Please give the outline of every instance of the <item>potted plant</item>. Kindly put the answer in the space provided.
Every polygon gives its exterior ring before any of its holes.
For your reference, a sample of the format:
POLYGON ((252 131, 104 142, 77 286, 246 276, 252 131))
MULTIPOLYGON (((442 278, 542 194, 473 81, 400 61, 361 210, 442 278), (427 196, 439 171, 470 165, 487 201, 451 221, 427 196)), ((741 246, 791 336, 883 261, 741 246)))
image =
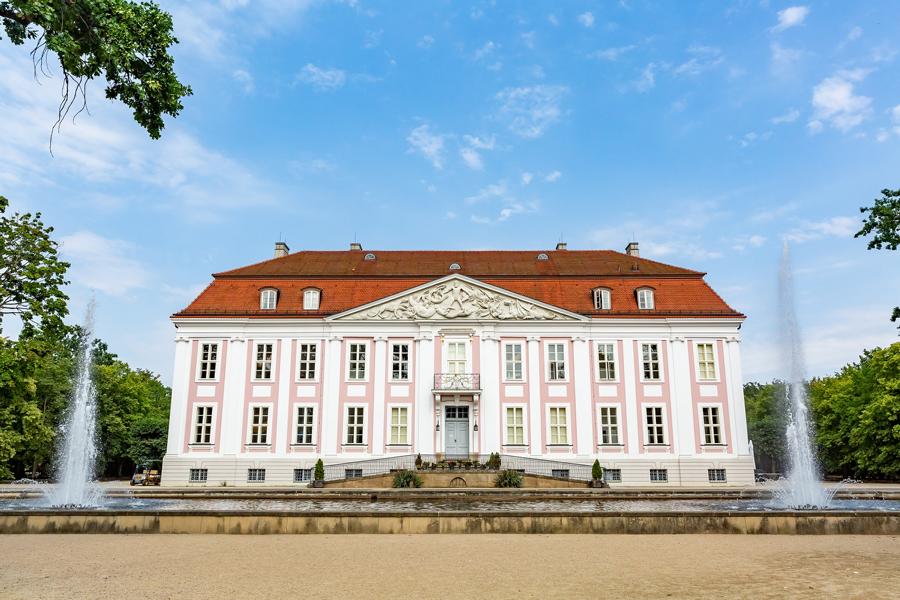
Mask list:
POLYGON ((420 453, 416 455, 415 464, 416 469, 421 469, 422 467, 423 461, 420 453))
POLYGON ((599 462, 599 459, 595 459, 591 469, 592 476, 591 487, 598 488, 609 487, 603 480, 603 470, 599 462))
POLYGON ((324 479, 325 475, 324 470, 324 464, 321 458, 317 460, 317 461, 314 467, 314 479, 312 483, 312 488, 324 488, 324 479))

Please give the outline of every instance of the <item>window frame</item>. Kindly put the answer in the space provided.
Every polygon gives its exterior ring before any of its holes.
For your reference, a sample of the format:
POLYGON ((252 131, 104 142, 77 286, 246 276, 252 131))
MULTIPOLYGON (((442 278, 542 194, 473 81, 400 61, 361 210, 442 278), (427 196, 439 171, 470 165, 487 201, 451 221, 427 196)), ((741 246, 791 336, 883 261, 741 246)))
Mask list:
POLYGON ((637 307, 639 311, 650 311, 655 310, 655 289, 648 286, 643 286, 635 289, 636 301, 637 307), (641 297, 649 298, 649 305, 641 307, 641 297))
POLYGON ((701 433, 701 447, 723 447, 727 445, 724 422, 724 408, 722 403, 703 402, 698 404, 698 416, 701 433), (714 408, 716 411, 719 442, 707 442, 706 427, 704 416, 704 409, 714 408))
POLYGON ((260 310, 271 311, 276 310, 278 305, 279 289, 272 287, 260 288, 260 310), (267 306, 266 300, 271 296, 272 306, 267 306))
POLYGON ((354 403, 352 404, 345 404, 343 419, 343 441, 342 446, 352 446, 359 447, 368 445, 367 431, 368 425, 367 404, 354 403), (348 442, 350 422, 349 423, 350 409, 362 409, 362 423, 354 423, 354 427, 361 427, 362 438, 362 442, 348 442))
POLYGON ((597 430, 599 435, 598 446, 605 447, 623 447, 624 445, 622 436, 621 415, 620 405, 615 403, 602 403, 597 406, 597 430), (616 442, 603 442, 603 428, 611 426, 603 424, 603 413, 604 409, 608 411, 611 409, 615 411, 615 434, 616 442))
POLYGON ((645 447, 660 447, 669 446, 668 433, 668 421, 666 407, 665 403, 642 403, 643 438, 645 447), (658 424, 654 423, 652 427, 660 427, 662 434, 662 442, 650 442, 650 434, 649 429, 650 425, 647 418, 647 408, 659 409, 661 422, 658 424))
POLYGON ((390 354, 389 365, 389 381, 393 383, 401 382, 406 383, 411 382, 412 366, 412 345, 407 341, 399 341, 397 342, 390 342, 389 347, 390 354), (406 375, 402 378, 395 378, 395 373, 394 368, 395 364, 402 365, 405 363, 406 367, 406 375), (406 346, 406 356, 405 360, 395 361, 395 348, 406 346))
POLYGON ((503 420, 503 434, 504 446, 519 447, 528 447, 527 404, 523 403, 517 403, 515 404, 504 404, 502 416, 503 420), (517 443, 509 440, 509 410, 517 410, 521 411, 522 421, 521 425, 522 433, 522 443, 517 443))
POLYGON ((319 367, 320 351, 320 344, 318 340, 314 341, 298 340, 297 345, 297 349, 296 362, 294 374, 296 383, 315 383, 319 382, 319 377, 320 371, 319 367), (302 346, 309 346, 313 348, 315 356, 312 361, 314 377, 306 379, 300 377, 302 360, 302 346))
POLYGON ((595 340, 593 348, 593 359, 596 383, 620 383, 620 371, 618 343, 614 340, 595 340), (600 367, 599 350, 601 345, 612 347, 612 360, 606 362, 611 362, 614 370, 614 377, 610 379, 603 379, 600 375, 601 371, 600 367))
POLYGON ((273 402, 252 402, 248 404, 247 415, 247 420, 246 445, 256 447, 262 447, 271 446, 272 430, 271 418, 274 406, 273 402), (254 408, 266 408, 266 419, 265 424, 266 442, 252 442, 254 422, 254 408))
POLYGON ((708 474, 708 483, 727 483, 727 469, 718 467, 707 468, 708 474), (719 478, 719 474, 721 474, 721 478, 719 478))
POLYGON ((265 483, 266 479, 266 468, 256 467, 248 467, 247 472, 247 483, 265 483), (251 472, 252 472, 258 475, 261 474, 262 476, 261 478, 257 477, 251 479, 251 472))
POLYGON ((371 345, 369 340, 348 340, 346 346, 346 358, 345 381, 349 383, 368 383, 371 370, 369 367, 371 352, 371 345), (355 345, 364 347, 365 356, 362 362, 364 371, 364 377, 355 379, 350 377, 351 373, 351 349, 355 345))
POLYGON ((198 340, 197 362, 196 366, 195 381, 198 383, 218 383, 220 379, 220 375, 221 371, 220 366, 222 342, 218 341, 208 341, 198 340), (210 362, 215 365, 215 377, 211 378, 202 378, 202 366, 204 362, 210 362), (203 346, 216 346, 216 358, 212 361, 203 361, 203 346))
POLYGON ((568 340, 546 340, 543 345, 544 347, 544 355, 545 367, 544 371, 545 377, 545 382, 551 384, 568 383, 570 379, 570 366, 568 340), (555 379, 551 378, 551 371, 550 346, 562 345, 563 351, 562 357, 563 371, 564 378, 555 379))
MULTIPOLYGON (((297 447, 311 447, 317 445, 317 426, 318 408, 316 404, 312 403, 298 403, 294 405, 292 413, 293 418, 292 422, 293 426, 292 441, 290 445, 297 447), (311 438, 311 442, 297 442, 299 427, 299 416, 301 410, 305 411, 312 408, 311 438)), ((310 425, 304 424, 304 428, 310 425)))
POLYGON ((293 472, 293 476, 292 483, 308 483, 313 481, 314 473, 314 468, 305 467, 294 467, 293 472), (298 474, 303 474, 307 475, 307 478, 299 477, 298 478, 298 474))
POLYGON ((253 347, 253 358, 251 368, 251 382, 271 383, 275 381, 277 377, 276 367, 277 363, 278 345, 274 340, 254 340, 253 347), (269 377, 257 377, 257 365, 260 361, 259 357, 259 346, 271 345, 271 353, 269 369, 269 377))
POLYGON ((392 403, 387 405, 387 419, 388 433, 386 446, 393 447, 403 447, 412 446, 411 425, 412 405, 408 403, 392 403), (397 427, 401 427, 405 428, 405 442, 393 442, 393 435, 394 431, 393 414, 394 410, 405 411, 406 423, 402 425, 398 424, 397 427))
POLYGON ((640 371, 640 381, 643 383, 661 383, 665 381, 664 358, 662 348, 662 341, 640 341, 638 345, 638 363, 640 371), (658 368, 658 377, 655 379, 649 379, 645 377, 643 347, 652 345, 656 345, 656 361, 658 368))
POLYGON ((321 298, 322 294, 321 289, 313 287, 307 287, 302 290, 302 310, 307 311, 316 311, 320 310, 321 304, 321 298), (315 306, 310 306, 307 300, 315 295, 315 306))
POLYGON ((501 375, 503 383, 525 383, 527 380, 527 363, 526 344, 521 341, 504 341, 502 345, 502 368, 501 375), (519 359, 521 373, 520 378, 514 379, 510 379, 507 375, 507 348, 513 346, 519 346, 520 361, 519 359))
POLYGON ((188 483, 202 484, 208 482, 208 467, 189 467, 189 476, 188 483), (195 473, 197 474, 197 478, 193 478, 195 473))
POLYGON ((548 404, 546 410, 547 422, 546 436, 547 434, 547 447, 557 447, 572 446, 572 438, 570 413, 568 404, 548 404), (553 442, 553 427, 559 428, 559 424, 554 426, 552 423, 552 414, 555 409, 557 412, 557 420, 561 408, 564 412, 566 421, 565 425, 566 439, 565 443, 553 442))
POLYGON ((612 291, 610 288, 601 286, 593 289, 593 305, 595 311, 612 311, 612 306, 611 299, 612 291), (605 302, 606 306, 603 306, 603 299, 605 302))
POLYGON ((669 483, 668 474, 668 468, 650 468, 649 471, 649 479, 651 483, 669 483), (656 474, 656 479, 654 479, 654 474, 656 474), (662 478, 659 476, 662 475, 662 478))
POLYGON ((193 403, 193 414, 191 432, 191 440, 189 446, 209 447, 215 445, 216 423, 216 403, 210 402, 193 403), (197 418, 198 408, 210 408, 211 410, 209 434, 210 442, 198 442, 194 441, 196 437, 197 418))
POLYGON ((695 374, 696 379, 698 383, 717 383, 720 381, 718 360, 717 351, 717 344, 715 340, 694 340, 693 347, 695 374), (700 346, 710 346, 712 350, 712 363, 713 377, 708 379, 701 377, 701 367, 700 346))
MULTIPOLYGON (((446 337, 443 342, 442 347, 442 361, 444 373, 454 373, 450 368, 451 361, 450 354, 450 346, 453 344, 461 344, 463 349, 465 365, 461 373, 473 373, 472 361, 471 340, 467 337, 446 337)), ((451 362, 461 362, 458 358, 451 362)))

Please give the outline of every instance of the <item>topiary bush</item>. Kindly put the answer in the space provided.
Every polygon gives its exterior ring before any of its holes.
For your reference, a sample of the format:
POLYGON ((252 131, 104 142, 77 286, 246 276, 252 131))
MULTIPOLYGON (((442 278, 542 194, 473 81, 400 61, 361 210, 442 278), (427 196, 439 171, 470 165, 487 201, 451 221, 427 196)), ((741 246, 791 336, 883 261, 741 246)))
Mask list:
POLYGON ((495 487, 504 488, 521 488, 523 483, 523 477, 518 471, 512 470, 504 470, 499 473, 495 479, 495 487))
POLYGON ((494 470, 500 469, 501 464, 501 459, 499 453, 491 453, 486 463, 487 468, 494 470))
POLYGON ((423 484, 422 479, 413 471, 403 470, 397 472, 394 477, 392 487, 395 488, 420 488, 423 484))
POLYGON ((318 459, 314 467, 314 480, 319 481, 323 481, 325 476, 324 469, 324 464, 322 459, 318 459))
POLYGON ((601 480, 603 477, 603 470, 600 464, 598 459, 595 460, 592 466, 592 479, 597 480, 601 480))

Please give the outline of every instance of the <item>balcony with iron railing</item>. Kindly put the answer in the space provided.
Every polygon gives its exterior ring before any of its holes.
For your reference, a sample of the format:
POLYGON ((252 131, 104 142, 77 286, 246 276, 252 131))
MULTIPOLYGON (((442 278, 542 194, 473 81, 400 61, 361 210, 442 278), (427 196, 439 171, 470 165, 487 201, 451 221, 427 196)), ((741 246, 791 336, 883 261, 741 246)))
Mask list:
POLYGON ((480 378, 480 374, 476 373, 436 373, 434 376, 434 385, 433 389, 436 391, 481 391, 480 378))

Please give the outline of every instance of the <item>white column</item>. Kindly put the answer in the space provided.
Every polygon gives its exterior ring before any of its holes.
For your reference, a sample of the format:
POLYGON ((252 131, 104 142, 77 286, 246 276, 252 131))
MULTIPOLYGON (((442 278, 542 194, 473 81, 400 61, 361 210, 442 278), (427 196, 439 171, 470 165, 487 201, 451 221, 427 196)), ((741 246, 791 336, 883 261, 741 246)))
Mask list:
POLYGON ((623 350, 621 359, 625 398, 625 412, 624 419, 625 427, 628 433, 628 446, 625 451, 629 455, 638 456, 643 432, 643 417, 638 408, 637 393, 635 379, 638 367, 635 363, 635 351, 634 340, 625 338, 623 342, 623 350))
POLYGON ((320 433, 323 451, 326 456, 336 456, 338 444, 339 408, 339 393, 343 378, 343 374, 341 370, 341 337, 334 336, 325 340, 325 349, 323 353, 328 357, 323 370, 322 429, 320 433))
POLYGON ((223 385, 223 411, 221 423, 221 454, 237 455, 241 450, 244 434, 242 430, 244 411, 244 401, 248 345, 245 339, 235 337, 228 340, 227 363, 222 373, 224 378, 223 385))
POLYGON ((480 399, 480 409, 484 447, 479 449, 480 453, 499 452, 501 443, 500 436, 500 374, 498 369, 499 361, 499 339, 491 335, 483 335, 481 346, 481 363, 480 367, 482 392, 480 399))
POLYGON ((432 394, 434 375, 434 343, 433 336, 429 333, 424 333, 417 339, 418 345, 418 354, 416 362, 416 369, 417 373, 416 416, 417 423, 415 435, 417 452, 424 454, 432 454, 436 452, 434 441, 434 400, 432 394))
POLYGON ((172 386, 170 417, 167 442, 167 455, 181 455, 184 444, 185 421, 190 417, 187 413, 188 397, 192 371, 191 358, 191 344, 189 339, 180 336, 175 339, 175 351, 172 386))
POLYGON ((541 455, 543 438, 541 427, 541 384, 543 371, 540 351, 539 338, 532 336, 527 339, 529 390, 529 421, 530 425, 529 440, 532 455, 541 455))
POLYGON ((372 442, 370 446, 370 454, 375 455, 384 454, 385 412, 385 392, 387 361, 387 337, 375 337, 374 365, 373 363, 374 374, 373 383, 374 387, 373 402, 373 425, 372 442))
POLYGON ((591 390, 592 382, 592 372, 587 340, 583 337, 576 337, 573 346, 573 369, 572 373, 575 396, 575 411, 577 426, 576 434, 577 454, 581 456, 591 456, 595 454, 595 448, 593 439, 591 390))
POLYGON ((282 339, 278 370, 279 389, 277 401, 277 413, 278 417, 277 430, 278 447, 275 448, 275 455, 285 457, 288 446, 291 442, 291 426, 293 422, 293 415, 289 414, 289 403, 291 383, 294 379, 293 375, 295 366, 291 364, 291 339, 282 339))
POLYGON ((724 350, 725 359, 729 382, 727 391, 732 434, 735 439, 729 441, 733 452, 743 456, 750 455, 746 414, 743 390, 743 384, 741 358, 740 341, 738 337, 731 337, 726 342, 724 350))
POLYGON ((669 384, 673 425, 673 453, 682 456, 688 456, 696 454, 694 433, 694 413, 691 380, 691 371, 693 367, 690 362, 686 340, 682 337, 673 337, 670 341, 670 380, 669 384))

